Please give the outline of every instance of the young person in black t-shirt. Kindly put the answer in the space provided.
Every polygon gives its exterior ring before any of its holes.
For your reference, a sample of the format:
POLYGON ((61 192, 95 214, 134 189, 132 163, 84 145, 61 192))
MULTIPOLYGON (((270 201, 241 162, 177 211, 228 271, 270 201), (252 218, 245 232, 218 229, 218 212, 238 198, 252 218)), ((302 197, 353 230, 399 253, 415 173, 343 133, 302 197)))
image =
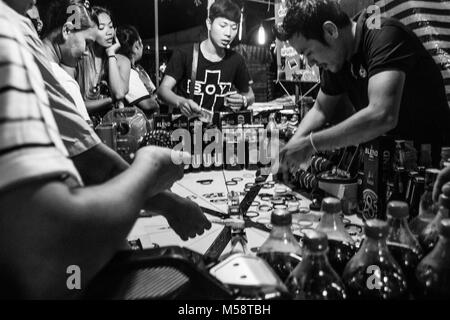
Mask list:
POLYGON ((450 143, 450 111, 446 98, 444 83, 438 66, 414 33, 397 20, 382 17, 379 24, 363 10, 353 21, 341 9, 336 0, 304 0, 296 2, 291 5, 277 34, 278 39, 287 40, 300 53, 305 55, 310 65, 318 65, 321 69, 321 87, 314 106, 301 123, 295 135, 280 153, 284 171, 305 162, 313 152, 360 144, 387 133, 401 139, 413 140, 417 143, 432 144, 433 160, 435 164, 439 161, 439 150, 441 146, 450 143), (337 125, 321 130, 338 112, 343 113, 348 107, 355 112, 337 125))
POLYGON ((180 109, 181 113, 188 117, 194 117, 200 114, 200 107, 214 112, 223 111, 225 104, 235 110, 245 108, 254 102, 254 96, 251 86, 252 82, 249 73, 242 56, 231 50, 227 49, 237 35, 240 18, 240 7, 230 0, 216 0, 211 6, 209 16, 206 22, 208 30, 208 39, 201 42, 198 57, 198 63, 193 100, 189 99, 189 86, 191 79, 193 52, 193 44, 175 51, 167 66, 164 79, 158 90, 158 95, 161 100, 170 105, 180 109), (177 94, 173 92, 176 87, 177 94))

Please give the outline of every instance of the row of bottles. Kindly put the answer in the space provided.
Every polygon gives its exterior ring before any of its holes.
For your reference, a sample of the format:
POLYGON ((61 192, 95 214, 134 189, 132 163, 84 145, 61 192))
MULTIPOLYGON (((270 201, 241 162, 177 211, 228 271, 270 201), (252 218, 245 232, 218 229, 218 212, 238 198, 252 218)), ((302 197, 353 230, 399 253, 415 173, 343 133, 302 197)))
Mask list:
POLYGON ((419 242, 410 229, 408 223, 409 211, 407 203, 399 201, 389 202, 387 210, 387 222, 375 219, 366 221, 364 228, 365 238, 357 251, 355 242, 347 232, 342 221, 342 213, 339 199, 325 198, 322 203, 323 216, 316 230, 304 230, 303 247, 298 243, 291 230, 292 217, 286 210, 275 210, 272 215, 273 228, 269 237, 259 250, 258 256, 266 260, 284 282, 296 299, 409 299, 413 297, 421 298, 450 297, 450 219, 448 219, 448 198, 446 194, 450 191, 450 184, 444 186, 440 204, 441 217, 434 222, 437 232, 437 243, 427 256, 419 242))

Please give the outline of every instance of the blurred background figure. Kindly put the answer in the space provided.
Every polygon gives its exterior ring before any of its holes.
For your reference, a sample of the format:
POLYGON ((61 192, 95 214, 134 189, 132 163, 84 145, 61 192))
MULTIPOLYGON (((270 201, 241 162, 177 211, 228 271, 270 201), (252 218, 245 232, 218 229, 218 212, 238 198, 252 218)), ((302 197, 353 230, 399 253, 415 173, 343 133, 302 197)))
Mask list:
POLYGON ((98 30, 96 39, 92 46, 90 46, 85 57, 78 64, 76 71, 76 78, 79 85, 86 104, 87 109, 93 121, 95 126, 101 122, 101 118, 115 105, 121 105, 129 89, 129 81, 131 65, 130 60, 126 57, 120 54, 116 54, 120 47, 120 43, 117 39, 111 12, 107 9, 95 5, 92 9, 92 17, 97 26, 98 30))
POLYGON ((43 27, 43 22, 40 17, 39 11, 36 5, 36 1, 34 0, 33 3, 33 4, 30 9, 26 11, 26 15, 32 22, 38 34, 41 35, 41 34, 43 27))
POLYGON ((122 26, 117 29, 117 37, 121 45, 121 47, 118 52, 129 59, 131 63, 129 90, 126 96, 126 102, 130 105, 135 105, 144 111, 146 115, 151 117, 154 113, 159 111, 159 105, 155 94, 156 88, 147 72, 145 70, 138 62, 142 59, 143 53, 143 43, 138 31, 134 26, 126 25, 128 26, 122 26))

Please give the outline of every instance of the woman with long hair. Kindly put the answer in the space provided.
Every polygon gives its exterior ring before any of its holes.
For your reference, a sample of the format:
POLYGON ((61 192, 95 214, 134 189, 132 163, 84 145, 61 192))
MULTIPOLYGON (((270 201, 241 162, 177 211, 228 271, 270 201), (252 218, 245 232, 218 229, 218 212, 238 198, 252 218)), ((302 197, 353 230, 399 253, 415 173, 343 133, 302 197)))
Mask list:
POLYGON ((108 112, 116 102, 122 102, 129 90, 129 81, 131 65, 130 60, 126 57, 117 53, 121 45, 117 38, 114 26, 111 12, 105 8, 97 6, 93 6, 91 11, 93 19, 97 26, 98 30, 97 36, 92 46, 90 46, 86 55, 78 64, 76 71, 76 79, 80 86, 82 94, 85 100, 87 109, 95 124, 99 123, 102 116, 108 112))
POLYGON ((129 91, 126 96, 126 100, 129 105, 135 105, 144 111, 147 115, 151 115, 159 110, 159 105, 156 99, 156 88, 147 72, 145 70, 138 62, 142 59, 143 53, 143 45, 142 40, 137 29, 133 26, 127 25, 129 26, 122 26, 117 28, 117 37, 121 43, 121 47, 118 52, 123 55, 129 58, 131 63, 130 81, 129 86, 129 91))

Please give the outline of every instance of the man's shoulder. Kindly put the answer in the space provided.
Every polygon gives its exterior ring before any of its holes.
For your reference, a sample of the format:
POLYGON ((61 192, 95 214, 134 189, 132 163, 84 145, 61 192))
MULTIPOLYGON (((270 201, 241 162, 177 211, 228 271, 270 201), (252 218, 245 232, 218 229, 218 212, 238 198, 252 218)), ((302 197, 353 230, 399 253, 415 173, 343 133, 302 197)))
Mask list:
POLYGON ((192 56, 193 48, 194 44, 192 43, 188 43, 190 44, 184 44, 175 48, 173 51, 176 52, 181 55, 186 56, 192 56))
POLYGON ((414 33, 406 26, 402 22, 397 19, 388 17, 382 17, 378 26, 377 24, 372 25, 366 22, 366 36, 371 37, 372 35, 374 39, 394 40, 399 39, 406 40, 410 40, 415 37, 414 33))
POLYGON ((243 56, 238 52, 234 50, 228 49, 226 51, 226 59, 231 62, 237 64, 245 63, 245 60, 243 56))

